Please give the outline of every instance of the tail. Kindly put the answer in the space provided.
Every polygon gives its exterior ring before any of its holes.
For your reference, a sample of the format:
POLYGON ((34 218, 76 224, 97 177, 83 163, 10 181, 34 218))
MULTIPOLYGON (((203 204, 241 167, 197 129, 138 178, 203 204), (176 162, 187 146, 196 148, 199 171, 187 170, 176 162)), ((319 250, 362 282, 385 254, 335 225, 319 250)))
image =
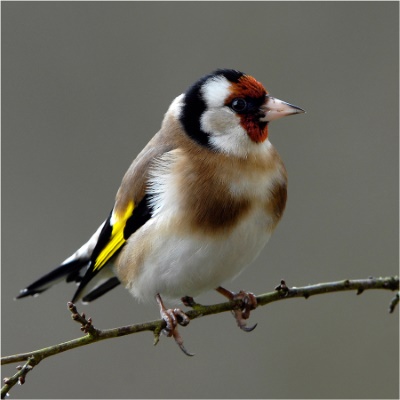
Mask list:
POLYGON ((18 299, 30 296, 34 296, 39 294, 43 292, 55 284, 66 278, 66 282, 74 281, 79 282, 80 278, 80 272, 84 267, 88 265, 90 259, 76 259, 68 262, 68 260, 52 271, 43 276, 25 288, 20 291, 20 294, 15 298, 18 299))
MULTIPOLYGON (((98 241, 99 236, 104 224, 104 222, 87 243, 66 260, 58 267, 51 271, 20 291, 16 299, 20 299, 25 297, 38 295, 58 283, 65 279, 66 282, 73 282, 80 283, 88 270, 91 263, 91 259, 93 251, 98 241)), ((77 290, 72 300, 74 302, 80 299, 84 302, 89 302, 94 300, 106 293, 115 287, 119 285, 120 281, 114 276, 109 268, 105 268, 91 281, 91 285, 84 288, 87 290, 77 290)))
MULTIPOLYGON (((38 295, 45 291, 57 283, 65 279, 67 283, 74 281, 77 283, 81 282, 84 275, 90 262, 90 259, 78 259, 70 261, 66 261, 54 270, 43 276, 25 288, 21 290, 16 299, 20 299, 25 297, 38 295)), ((103 273, 91 281, 92 285, 84 292, 77 297, 77 292, 72 299, 73 303, 80 299, 85 303, 90 302, 100 297, 120 284, 120 282, 117 277, 103 273)))

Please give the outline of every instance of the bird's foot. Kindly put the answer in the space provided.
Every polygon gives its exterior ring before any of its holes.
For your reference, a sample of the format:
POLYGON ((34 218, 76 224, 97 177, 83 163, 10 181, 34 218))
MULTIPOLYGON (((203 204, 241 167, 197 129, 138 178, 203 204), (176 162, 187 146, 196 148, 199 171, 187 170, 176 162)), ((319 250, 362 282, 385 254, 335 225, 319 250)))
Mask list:
POLYGON ((161 330, 161 331, 165 336, 170 337, 172 336, 179 347, 185 354, 189 356, 193 356, 194 354, 188 352, 183 344, 183 340, 181 336, 178 331, 177 325, 185 326, 189 324, 190 320, 188 316, 179 308, 171 309, 167 309, 164 305, 160 295, 158 293, 156 296, 156 300, 159 306, 161 318, 165 321, 167 327, 161 330))
POLYGON ((253 293, 249 292, 241 291, 237 293, 233 292, 219 286, 216 290, 221 294, 226 297, 231 301, 240 301, 240 304, 238 308, 233 310, 232 312, 240 329, 241 329, 247 332, 250 332, 256 328, 257 324, 251 327, 247 327, 246 321, 250 316, 250 312, 258 306, 256 297, 253 293))

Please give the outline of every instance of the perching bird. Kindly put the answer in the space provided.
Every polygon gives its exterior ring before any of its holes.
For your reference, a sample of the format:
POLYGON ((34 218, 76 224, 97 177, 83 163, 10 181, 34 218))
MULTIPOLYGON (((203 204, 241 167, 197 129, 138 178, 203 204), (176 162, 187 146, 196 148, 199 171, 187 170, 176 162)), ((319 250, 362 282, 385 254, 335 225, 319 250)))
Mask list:
POLYGON ((176 326, 177 322, 185 326, 189 320, 180 309, 165 309, 161 298, 180 299, 190 305, 192 298, 207 290, 216 289, 230 299, 242 298, 244 307, 235 313, 239 327, 247 330, 245 320, 256 305, 255 295, 243 292, 235 294, 219 286, 236 276, 255 259, 269 239, 284 212, 287 192, 287 174, 281 158, 268 139, 269 122, 285 116, 305 112, 302 109, 270 96, 261 83, 250 76, 236 70, 222 69, 203 77, 172 102, 157 133, 135 159, 124 176, 111 213, 86 244, 56 268, 21 291, 18 298, 39 294, 60 280, 75 281, 79 285, 71 301, 91 302, 121 283, 139 300, 157 299, 162 317, 168 323, 164 333, 173 337, 184 351, 176 326))

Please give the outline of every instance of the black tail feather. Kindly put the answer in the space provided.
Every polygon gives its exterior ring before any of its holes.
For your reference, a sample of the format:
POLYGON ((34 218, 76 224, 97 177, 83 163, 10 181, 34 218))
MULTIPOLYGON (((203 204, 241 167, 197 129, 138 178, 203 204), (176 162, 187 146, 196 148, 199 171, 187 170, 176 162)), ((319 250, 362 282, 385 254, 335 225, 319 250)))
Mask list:
POLYGON ((73 277, 75 279, 78 277, 80 269, 87 265, 89 261, 88 259, 77 259, 70 262, 61 265, 47 274, 43 276, 24 289, 20 291, 20 294, 15 298, 18 299, 23 298, 29 296, 33 296, 41 293, 48 289, 56 281, 60 280, 64 277, 68 275, 68 278, 73 277))

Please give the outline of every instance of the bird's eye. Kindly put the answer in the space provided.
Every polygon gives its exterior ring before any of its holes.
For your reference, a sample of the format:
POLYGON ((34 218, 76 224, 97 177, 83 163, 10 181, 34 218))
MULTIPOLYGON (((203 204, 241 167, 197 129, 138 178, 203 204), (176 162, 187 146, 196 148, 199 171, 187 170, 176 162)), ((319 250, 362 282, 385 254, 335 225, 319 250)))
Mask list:
POLYGON ((245 111, 247 107, 247 103, 245 99, 241 98, 237 98, 233 100, 231 104, 232 109, 237 112, 241 112, 245 111))

